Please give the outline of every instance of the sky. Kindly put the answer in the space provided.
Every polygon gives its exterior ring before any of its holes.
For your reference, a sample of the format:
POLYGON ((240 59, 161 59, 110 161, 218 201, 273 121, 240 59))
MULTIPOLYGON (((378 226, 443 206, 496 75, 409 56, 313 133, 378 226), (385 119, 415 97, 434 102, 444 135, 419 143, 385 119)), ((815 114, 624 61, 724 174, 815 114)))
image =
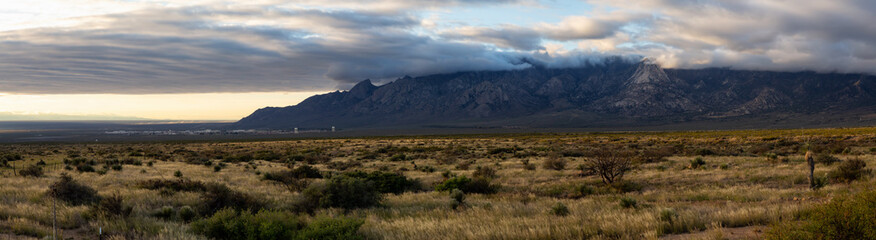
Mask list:
POLYGON ((238 120, 260 107, 294 105, 309 96, 348 88, 366 78, 382 84, 400 77, 464 71, 521 69, 536 61, 557 68, 599 62, 604 56, 648 57, 668 68, 729 67, 735 69, 867 73, 876 74, 876 1, 864 0, 806 1, 770 0, 397 0, 291 0, 0 0, 0 120, 35 118, 115 119, 238 120))

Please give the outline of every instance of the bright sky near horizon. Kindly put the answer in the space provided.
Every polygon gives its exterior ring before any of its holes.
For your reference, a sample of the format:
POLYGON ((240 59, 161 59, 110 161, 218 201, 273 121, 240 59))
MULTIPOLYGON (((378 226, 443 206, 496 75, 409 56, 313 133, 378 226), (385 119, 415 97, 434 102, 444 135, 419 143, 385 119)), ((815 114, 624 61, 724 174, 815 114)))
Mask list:
POLYGON ((539 62, 551 67, 568 67, 597 63, 604 56, 650 57, 666 67, 696 68, 713 67, 765 70, 805 70, 876 73, 876 1, 846 0, 829 1, 727 0, 347 0, 0 0, 0 120, 18 119, 22 116, 93 116, 94 120, 124 117, 184 120, 236 120, 261 107, 294 105, 310 95, 345 89, 366 78, 382 84, 405 75, 414 76, 472 70, 503 70, 529 67, 529 62, 539 62))

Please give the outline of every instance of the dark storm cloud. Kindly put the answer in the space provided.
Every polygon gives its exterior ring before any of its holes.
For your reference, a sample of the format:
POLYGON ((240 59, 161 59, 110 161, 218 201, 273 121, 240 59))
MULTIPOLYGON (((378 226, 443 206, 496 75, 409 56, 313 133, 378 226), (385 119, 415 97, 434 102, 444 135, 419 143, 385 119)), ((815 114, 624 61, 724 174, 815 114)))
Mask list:
POLYGON ((295 3, 321 7, 285 8, 269 4, 228 7, 211 6, 149 9, 119 14, 79 18, 74 25, 0 32, 0 92, 21 93, 179 93, 212 92, 303 91, 343 88, 363 79, 389 80, 406 75, 412 76, 472 70, 500 70, 526 68, 531 63, 554 67, 570 67, 600 63, 609 56, 620 55, 624 61, 635 61, 645 55, 669 67, 695 68, 712 66, 768 70, 807 70, 876 73, 876 18, 876 2, 855 0, 797 2, 773 0, 611 0, 589 0, 593 10, 585 16, 566 16, 559 22, 534 24, 530 26, 501 25, 486 27, 471 26, 438 28, 423 21, 416 13, 420 10, 460 5, 525 4, 529 1, 410 1, 388 0, 349 1, 302 0, 295 3), (564 49, 573 44, 578 49, 564 49))
POLYGON ((3 33, 0 43, 0 86, 5 92, 26 93, 157 93, 281 91, 295 91, 327 89, 368 78, 385 79, 406 75, 419 75, 463 70, 508 69, 527 67, 508 63, 505 54, 494 53, 481 44, 441 42, 428 37, 412 34, 409 29, 419 24, 418 20, 405 14, 384 14, 367 12, 306 10, 298 11, 265 10, 217 11, 201 8, 149 11, 103 17, 88 27, 69 29, 37 29, 3 33), (251 16, 267 17, 275 23, 262 25, 227 24, 251 16))

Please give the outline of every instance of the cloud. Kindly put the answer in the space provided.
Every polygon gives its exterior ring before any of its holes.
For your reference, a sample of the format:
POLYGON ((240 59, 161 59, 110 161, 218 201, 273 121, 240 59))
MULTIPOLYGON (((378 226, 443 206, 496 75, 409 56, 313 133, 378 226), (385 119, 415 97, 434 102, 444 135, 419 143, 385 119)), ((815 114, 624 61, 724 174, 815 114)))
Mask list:
POLYGON ((630 14, 650 14, 654 16, 650 21, 639 22, 639 28, 628 32, 632 37, 622 40, 622 45, 615 53, 635 53, 653 56, 670 67, 693 68, 716 66, 727 66, 740 69, 800 71, 805 70, 876 73, 873 67, 876 63, 872 49, 876 49, 876 19, 872 13, 876 10, 876 2, 851 0, 829 1, 786 1, 774 0, 752 1, 709 0, 701 1, 674 0, 612 1, 594 0, 589 2, 603 8, 630 14))
POLYGON ((478 27, 465 26, 442 33, 441 36, 446 39, 463 40, 468 40, 476 42, 488 43, 505 48, 510 48, 527 51, 545 49, 541 45, 541 34, 532 29, 509 25, 498 28, 478 27))
POLYGON ((593 16, 573 16, 567 17, 559 23, 553 24, 542 24, 537 28, 540 33, 551 39, 565 41, 572 40, 595 39, 601 39, 612 35, 616 32, 623 26, 631 23, 645 17, 645 15, 634 15, 619 13, 614 14, 609 14, 593 16))
POLYGON ((92 18, 77 28, 51 29, 45 28, 0 32, 0 89, 10 92, 47 94, 52 93, 124 93, 131 94, 164 93, 292 91, 325 90, 367 78, 388 79, 406 75, 421 75, 466 70, 499 70, 527 67, 509 63, 503 53, 496 53, 481 44, 445 42, 412 33, 411 28, 418 26, 419 20, 407 14, 346 11, 300 10, 260 8, 222 9, 194 7, 175 9, 155 9, 92 18))
POLYGON ((626 61, 648 55, 669 68, 729 67, 743 69, 796 71, 805 70, 876 73, 876 16, 876 2, 853 0, 799 2, 776 0, 587 0, 591 8, 578 15, 564 16, 555 22, 482 24, 478 22, 443 24, 437 14, 421 14, 425 11, 448 11, 447 7, 527 6, 549 10, 550 1, 519 0, 451 1, 412 0, 370 0, 350 1, 304 0, 295 1, 261 0, 239 2, 220 0, 202 0, 178 3, 171 1, 142 1, 116 9, 120 3, 101 0, 75 0, 79 3, 98 1, 94 16, 71 11, 62 22, 42 20, 12 28, 0 28, 0 90, 22 94, 99 93, 143 94, 160 93, 307 91, 345 88, 362 79, 389 80, 406 75, 413 76, 461 71, 522 69, 533 63, 553 67, 569 67, 598 63, 616 54, 626 61))

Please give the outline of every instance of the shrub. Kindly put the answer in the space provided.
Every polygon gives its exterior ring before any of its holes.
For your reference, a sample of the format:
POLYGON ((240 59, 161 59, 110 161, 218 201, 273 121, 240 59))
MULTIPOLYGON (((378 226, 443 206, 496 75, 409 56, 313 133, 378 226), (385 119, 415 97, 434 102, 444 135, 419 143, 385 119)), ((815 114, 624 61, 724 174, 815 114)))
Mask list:
POLYGON ((609 149, 602 149, 594 152, 594 157, 585 162, 581 168, 583 172, 588 172, 600 176, 604 184, 610 184, 621 179, 632 167, 632 153, 625 151, 617 151, 609 149))
POLYGON ((464 176, 459 176, 448 179, 441 183, 437 185, 435 189, 441 191, 450 191, 454 189, 458 189, 464 192, 469 193, 476 193, 491 194, 497 192, 499 186, 491 183, 490 179, 480 178, 471 179, 464 176))
POLYGON ((564 204, 560 202, 558 202, 553 206, 552 206, 549 212, 550 214, 558 216, 567 216, 570 212, 567 206, 564 204))
POLYGON ((239 210, 249 210, 253 211, 261 209, 264 207, 264 203, 257 199, 247 194, 232 190, 223 184, 217 183, 209 183, 205 185, 204 192, 201 197, 205 213, 213 213, 225 208, 233 208, 239 210))
POLYGON ((112 165, 111 168, 112 170, 117 171, 121 171, 123 167, 121 164, 115 164, 117 165, 112 165))
POLYGON ((639 162, 648 163, 652 163, 664 161, 666 157, 672 156, 673 152, 671 148, 660 148, 658 149, 650 149, 644 150, 639 154, 638 158, 639 162))
POLYGON ((833 198, 829 203, 816 207, 811 214, 804 215, 802 222, 784 222, 773 225, 767 232, 766 239, 876 239, 876 203, 876 191, 869 191, 851 195, 843 195, 833 198))
POLYGON ((130 206, 125 206, 123 199, 120 195, 115 194, 108 197, 101 198, 95 209, 99 214, 106 216, 111 216, 128 217, 132 212, 133 208, 130 206))
POLYGON ((154 217, 166 220, 170 220, 171 219, 175 216, 175 212, 173 207, 171 206, 164 206, 160 208, 155 210, 152 214, 154 217))
POLYGON ((308 240, 312 239, 331 240, 361 240, 366 238, 358 233, 359 228, 364 224, 364 220, 352 218, 337 218, 319 217, 308 224, 305 228, 298 232, 295 239, 308 240))
POLYGON ((510 153, 514 153, 519 150, 522 150, 518 147, 514 147, 512 148, 493 148, 488 151, 488 154, 494 155, 497 154, 510 153))
POLYGON ((404 161, 408 159, 410 159, 404 154, 397 154, 387 159, 390 161, 404 161))
POLYGON ((378 205, 383 198, 382 194, 378 191, 373 182, 360 178, 351 177, 343 175, 339 175, 331 178, 325 185, 312 185, 305 189, 302 193, 305 199, 306 209, 311 210, 316 207, 320 207, 324 208, 335 207, 346 209, 365 208, 378 205))
POLYGON ((180 170, 176 170, 174 173, 174 177, 181 178, 183 177, 183 175, 181 171, 180 170))
POLYGON ((562 158, 554 156, 550 157, 548 157, 543 163, 543 167, 544 169, 553 170, 561 170, 565 169, 566 164, 566 160, 562 158))
POLYGON ((191 207, 189 206, 184 206, 179 209, 178 214, 180 220, 184 222, 189 222, 193 220, 197 215, 196 211, 191 207))
POLYGON ((31 165, 29 166, 24 168, 20 170, 19 169, 19 174, 22 176, 42 177, 44 175, 43 168, 38 165, 31 165))
POLYGON ((452 201, 451 204, 451 208, 455 210, 459 208, 460 207, 465 205, 465 196, 464 192, 458 189, 452 189, 450 193, 450 197, 452 201))
POLYGON ((86 164, 83 163, 76 166, 76 170, 80 172, 95 172, 94 166, 86 164))
POLYGON ((346 161, 335 161, 329 162, 325 165, 330 169, 341 170, 341 171, 346 170, 352 168, 361 166, 361 163, 357 161, 348 160, 346 161))
POLYGON ((50 186, 48 194, 53 197, 73 205, 82 205, 94 203, 99 201, 100 197, 97 193, 97 191, 90 187, 80 184, 65 173, 62 173, 59 180, 50 186))
POLYGON ((188 192, 195 192, 204 191, 206 188, 204 183, 199 181, 195 181, 184 178, 179 178, 177 179, 168 180, 160 179, 154 179, 139 181, 137 184, 138 187, 151 190, 167 190, 171 192, 185 191, 188 192))
POLYGON ((536 170, 536 165, 531 163, 530 163, 528 159, 523 159, 522 161, 521 159, 524 169, 527 170, 536 170))
POLYGON ((715 155, 715 153, 713 150, 705 148, 701 148, 703 149, 698 149, 695 151, 695 155, 706 156, 711 155, 715 155))
POLYGON ((193 222, 190 226, 195 233, 201 234, 213 239, 274 239, 278 240, 283 239, 295 239, 297 231, 303 228, 304 224, 302 224, 298 217, 293 214, 287 212, 263 211, 253 214, 246 211, 238 211, 230 208, 226 208, 217 212, 208 218, 193 222))
POLYGON ((639 205, 638 204, 637 200, 629 197, 624 197, 620 199, 620 206, 624 208, 635 208, 639 205))
POLYGON ((478 166, 474 172, 473 175, 474 178, 480 178, 495 179, 497 175, 496 170, 488 166, 478 166))
POLYGON ((301 177, 305 175, 298 174, 293 171, 282 171, 278 172, 270 173, 265 173, 262 175, 264 180, 276 181, 281 183, 285 185, 290 191, 299 191, 305 188, 309 185, 310 181, 306 178, 301 177))
POLYGON ((299 178, 321 178, 323 177, 319 170, 309 165, 303 165, 296 168, 291 171, 291 175, 295 176, 299 178))
POLYGON ((222 170, 223 167, 220 165, 215 165, 213 169, 215 171, 213 172, 218 172, 222 170))
POLYGON ((328 156, 324 154, 315 152, 311 152, 303 155, 293 155, 289 157, 289 161, 301 162, 305 162, 309 164, 314 164, 325 163, 331 160, 331 157, 328 156))
POLYGON ((416 191, 421 189, 420 183, 418 181, 409 179, 403 175, 396 173, 384 172, 376 171, 368 173, 360 171, 353 172, 346 173, 344 174, 350 177, 359 178, 372 182, 377 190, 382 193, 390 193, 399 194, 408 191, 416 191))
POLYGON ((467 161, 463 161, 457 164, 456 169, 461 170, 468 170, 470 166, 470 165, 474 163, 474 160, 469 160, 467 161))
POLYGON ((572 197, 578 198, 585 197, 594 193, 595 193, 595 189, 591 186, 587 185, 581 185, 577 187, 576 187, 572 197))
POLYGON ((463 176, 458 176, 456 177, 450 178, 439 184, 435 187, 436 190, 441 191, 450 191, 454 189, 462 189, 471 182, 471 179, 467 177, 463 176))
POLYGON ((866 164, 863 160, 857 159, 852 159, 841 162, 839 166, 834 170, 830 172, 828 176, 832 179, 836 181, 843 182, 850 182, 858 179, 862 177, 870 171, 865 170, 866 164))
POLYGON ((826 153, 822 153, 816 156, 816 162, 821 163, 825 165, 832 165, 832 164, 840 161, 840 159, 830 154, 825 152, 826 153))
POLYGON ((702 157, 697 157, 690 161, 689 169, 696 169, 706 164, 706 163, 702 157))

